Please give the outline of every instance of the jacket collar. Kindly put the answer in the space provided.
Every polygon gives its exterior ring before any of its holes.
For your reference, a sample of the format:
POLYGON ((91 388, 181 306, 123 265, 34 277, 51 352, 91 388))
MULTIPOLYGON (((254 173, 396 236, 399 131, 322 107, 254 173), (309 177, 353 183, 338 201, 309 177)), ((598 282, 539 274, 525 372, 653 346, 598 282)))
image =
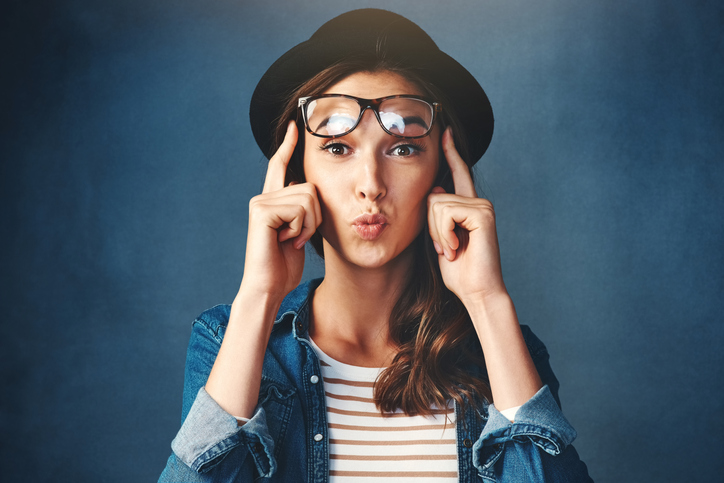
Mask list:
POLYGON ((302 337, 306 339, 309 327, 309 304, 311 300, 311 296, 322 281, 323 277, 303 282, 298 286, 285 297, 281 305, 274 323, 274 330, 291 322, 293 334, 297 338, 302 337))

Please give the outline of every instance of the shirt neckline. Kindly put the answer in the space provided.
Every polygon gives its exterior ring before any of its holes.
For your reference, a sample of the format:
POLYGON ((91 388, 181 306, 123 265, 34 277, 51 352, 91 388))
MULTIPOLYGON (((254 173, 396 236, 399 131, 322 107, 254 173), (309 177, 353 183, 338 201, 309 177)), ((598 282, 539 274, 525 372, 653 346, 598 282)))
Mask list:
POLYGON ((326 364, 337 374, 360 380, 375 381, 379 375, 386 367, 367 367, 351 365, 343 363, 334 359, 322 351, 310 336, 309 341, 311 346, 316 353, 319 359, 326 364))

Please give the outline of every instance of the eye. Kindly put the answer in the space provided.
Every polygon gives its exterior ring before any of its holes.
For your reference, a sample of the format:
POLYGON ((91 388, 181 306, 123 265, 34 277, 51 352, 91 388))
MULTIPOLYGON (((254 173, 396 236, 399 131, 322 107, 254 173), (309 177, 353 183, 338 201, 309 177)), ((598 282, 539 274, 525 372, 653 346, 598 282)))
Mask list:
POLYGON ((391 153, 393 156, 407 157, 415 155, 425 150, 422 147, 415 144, 411 144, 401 144, 396 146, 392 148, 391 153))
POLYGON ((344 144, 340 143, 331 143, 322 146, 321 149, 335 156, 341 156, 345 155, 349 153, 349 147, 344 144))

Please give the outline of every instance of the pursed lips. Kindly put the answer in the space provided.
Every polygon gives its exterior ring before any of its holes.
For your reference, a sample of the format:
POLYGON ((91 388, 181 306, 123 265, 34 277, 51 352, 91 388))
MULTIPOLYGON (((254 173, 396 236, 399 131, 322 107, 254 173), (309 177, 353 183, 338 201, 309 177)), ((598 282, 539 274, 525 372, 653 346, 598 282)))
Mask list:
POLYGON ((387 219, 381 214, 363 214, 356 217, 352 223, 353 228, 362 239, 369 241, 377 239, 383 232, 388 225, 387 219))

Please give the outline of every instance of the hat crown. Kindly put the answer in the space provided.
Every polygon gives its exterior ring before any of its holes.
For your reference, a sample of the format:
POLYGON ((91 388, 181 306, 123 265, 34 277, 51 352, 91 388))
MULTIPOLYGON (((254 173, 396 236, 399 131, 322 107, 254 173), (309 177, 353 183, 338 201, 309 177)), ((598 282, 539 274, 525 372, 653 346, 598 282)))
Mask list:
POLYGON ((310 37, 309 42, 319 43, 332 42, 344 45, 347 50, 370 52, 369 44, 374 44, 377 51, 385 50, 391 53, 421 53, 427 51, 439 49, 430 36, 415 23, 396 13, 384 10, 371 8, 351 11, 340 15, 330 20, 324 24, 310 37))

